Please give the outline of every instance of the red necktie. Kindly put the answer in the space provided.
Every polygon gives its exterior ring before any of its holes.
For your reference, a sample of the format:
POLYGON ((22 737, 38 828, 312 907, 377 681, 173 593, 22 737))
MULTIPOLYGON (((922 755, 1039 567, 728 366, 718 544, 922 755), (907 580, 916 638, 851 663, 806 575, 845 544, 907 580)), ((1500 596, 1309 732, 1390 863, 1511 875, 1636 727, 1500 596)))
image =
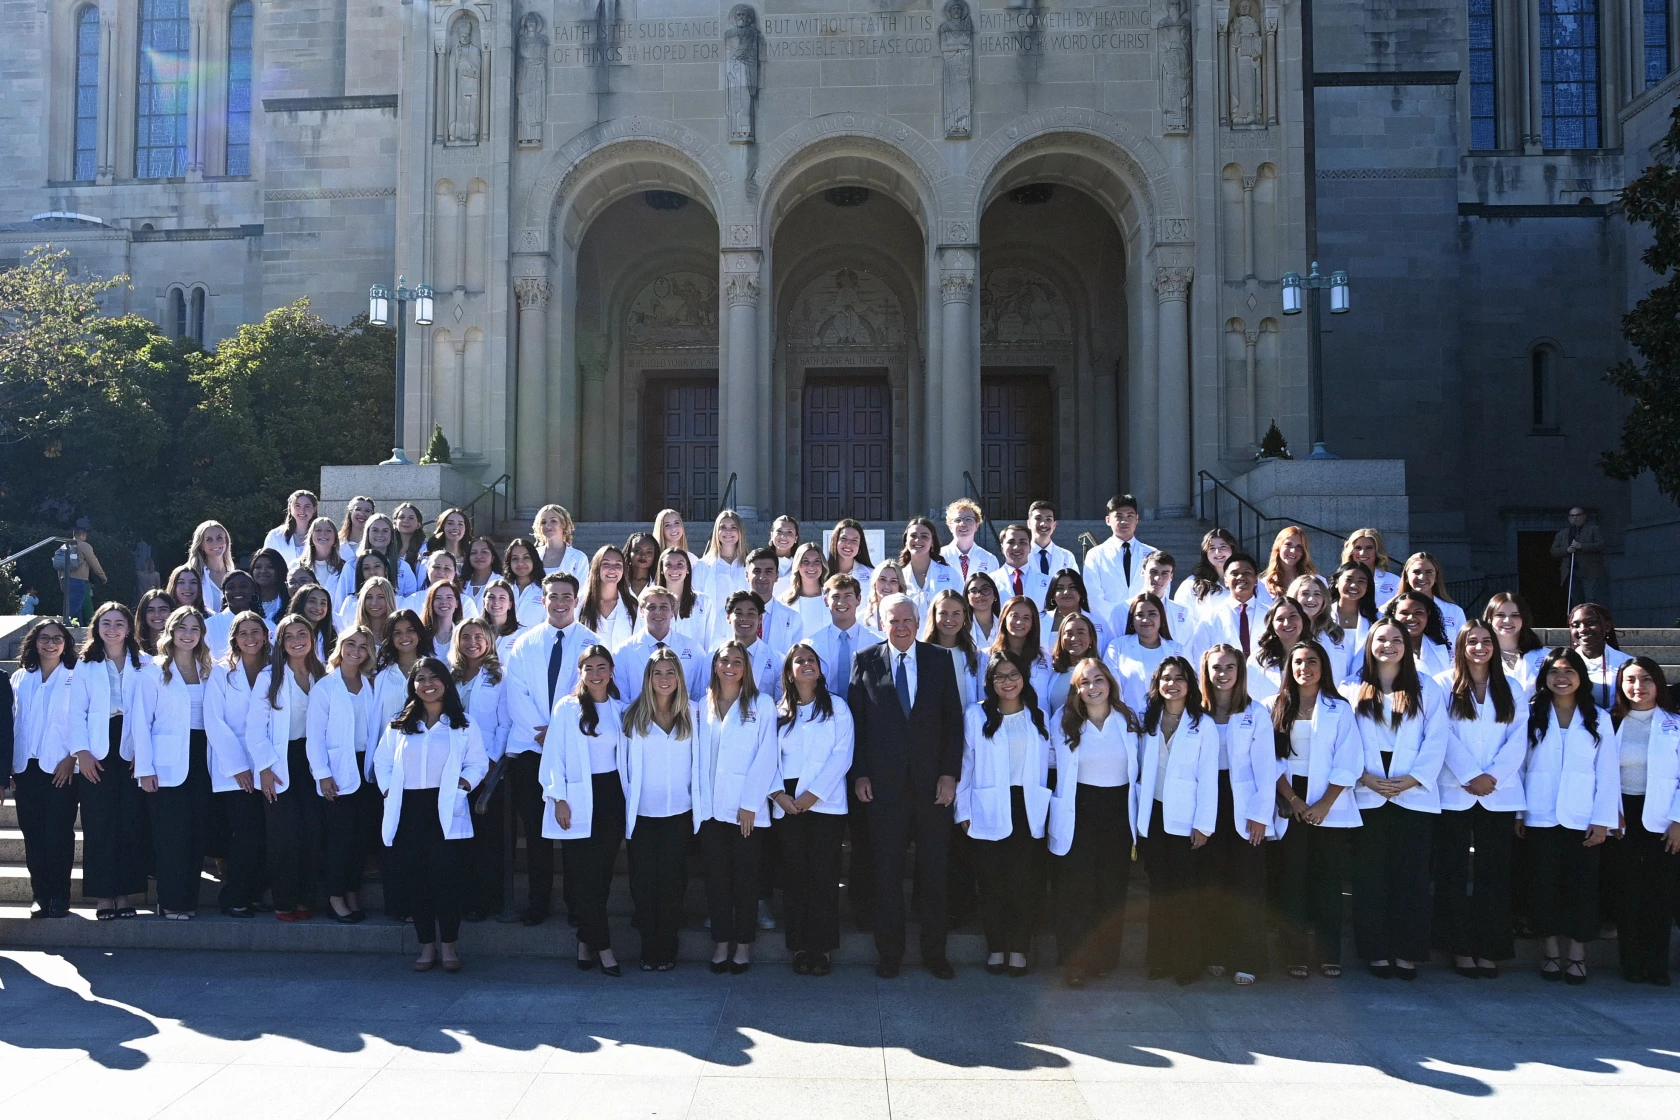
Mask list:
POLYGON ((969 557, 965 554, 960 554, 960 563, 964 581, 966 582, 969 571, 969 557))
POLYGON ((1239 608, 1239 633, 1241 647, 1245 657, 1250 656, 1250 647, 1251 641, 1249 619, 1247 613, 1247 603, 1242 603, 1239 608))
POLYGON ((762 640, 763 636, 763 621, 761 616, 761 618, 757 628, 757 637, 762 640))
POLYGON ((1020 596, 1024 595, 1022 577, 1020 569, 1017 568, 1012 570, 1013 589, 1015 596, 1020 596))

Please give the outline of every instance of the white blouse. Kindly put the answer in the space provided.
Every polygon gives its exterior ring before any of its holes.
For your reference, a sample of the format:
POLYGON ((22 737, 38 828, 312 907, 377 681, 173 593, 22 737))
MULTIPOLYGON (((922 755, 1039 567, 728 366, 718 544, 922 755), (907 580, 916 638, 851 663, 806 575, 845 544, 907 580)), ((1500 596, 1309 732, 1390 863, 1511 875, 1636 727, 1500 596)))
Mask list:
POLYGON ((1077 751, 1079 756, 1078 783, 1095 787, 1114 788, 1129 785, 1136 762, 1137 734, 1129 729, 1123 716, 1113 710, 1100 729, 1088 719, 1081 729, 1077 751))
POLYGON ((691 782, 696 741, 692 734, 688 739, 680 740, 651 723, 641 745, 642 776, 637 814, 644 817, 661 818, 690 812, 693 806, 691 782))
POLYGON ((1619 766, 1621 779, 1621 792, 1625 795, 1645 795, 1647 786, 1648 744, 1656 712, 1656 708, 1646 711, 1629 710, 1619 728, 1620 750, 1619 766))
POLYGON ((449 721, 441 718, 429 729, 421 722, 419 732, 409 736, 403 780, 403 789, 437 789, 441 783, 443 770, 450 748, 449 721))

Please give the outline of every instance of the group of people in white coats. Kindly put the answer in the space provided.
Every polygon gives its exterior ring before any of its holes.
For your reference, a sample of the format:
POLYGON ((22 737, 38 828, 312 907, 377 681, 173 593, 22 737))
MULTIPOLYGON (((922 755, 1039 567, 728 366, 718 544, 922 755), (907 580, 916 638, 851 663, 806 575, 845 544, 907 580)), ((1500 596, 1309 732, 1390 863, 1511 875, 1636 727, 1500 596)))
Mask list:
POLYGON ((322 898, 336 921, 364 921, 363 882, 377 864, 389 915, 414 921, 422 950, 415 969, 459 969, 459 926, 503 908, 503 814, 526 839, 525 924, 542 924, 553 911, 554 840, 580 967, 620 975, 607 908, 619 846, 627 844, 641 968, 666 972, 677 963, 691 848, 704 865, 713 972, 746 972, 776 891, 795 972, 826 976, 839 946, 842 879, 858 925, 874 929, 880 976, 896 976, 904 953, 903 857, 913 837, 923 966, 946 977, 945 934, 959 896, 975 895, 991 973, 1024 975, 1045 918, 1067 983, 1077 987, 1118 967, 1134 848, 1149 879, 1147 966, 1151 977, 1227 976, 1246 987, 1269 969, 1268 928, 1289 976, 1342 974, 1343 885, 1351 880, 1355 951, 1375 975, 1410 979, 1436 949, 1464 976, 1496 976, 1519 924, 1543 940, 1542 976, 1579 984, 1603 913, 1614 915, 1624 976, 1665 985, 1680 841, 1680 713, 1658 665, 1619 653, 1608 611, 1587 603, 1570 612, 1570 646, 1541 650, 1519 597, 1502 592, 1474 619, 1452 602, 1439 562, 1419 551, 1392 573, 1380 531, 1356 529, 1332 574, 1321 576, 1301 528, 1280 531, 1263 566, 1216 528, 1182 582, 1174 558, 1138 540, 1138 505, 1124 494, 1108 503, 1109 537, 1079 560, 1055 543, 1056 509, 1045 501, 998 534, 1001 558, 976 543, 984 513, 967 499, 946 509, 947 545, 930 519, 911 519, 896 557, 871 558, 862 524, 844 518, 821 547, 785 515, 758 549, 733 511, 721 511, 699 556, 674 509, 625 542, 582 555, 565 509, 547 505, 506 548, 474 533, 466 510, 444 510, 430 532, 412 503, 385 515, 359 497, 335 526, 305 491, 243 568, 224 526, 206 521, 165 590, 99 608, 79 651, 64 624, 45 618, 29 630, 13 681, 9 781, 25 836, 37 917, 68 915, 75 815, 84 823, 84 892, 101 920, 132 918, 155 876, 158 916, 183 921, 198 911, 204 859, 216 858, 223 913, 308 921, 322 898))

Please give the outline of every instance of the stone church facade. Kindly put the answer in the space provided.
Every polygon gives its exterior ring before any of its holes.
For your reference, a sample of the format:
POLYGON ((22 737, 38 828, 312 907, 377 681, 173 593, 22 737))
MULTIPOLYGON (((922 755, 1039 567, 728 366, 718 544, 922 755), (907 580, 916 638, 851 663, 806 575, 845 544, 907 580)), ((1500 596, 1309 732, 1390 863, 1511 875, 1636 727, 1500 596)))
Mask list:
POLYGON ((300 295, 337 322, 363 311, 371 284, 432 284, 436 321, 407 329, 406 445, 413 450, 436 423, 482 482, 511 474, 519 508, 557 499, 586 520, 643 519, 665 505, 707 513, 729 486, 744 512, 902 519, 977 485, 1003 513, 1052 495, 1067 516, 1092 517, 1121 485, 1161 518, 1191 513, 1203 472, 1226 479, 1245 471, 1273 419, 1300 455, 1310 446, 1307 317, 1282 316, 1281 274, 1307 271, 1310 252, 1354 277, 1354 314, 1323 319, 1325 421, 1331 449, 1349 457, 1405 459, 1413 541, 1442 551, 1453 571, 1512 572, 1571 503, 1593 506, 1615 543, 1672 525, 1672 509, 1594 471, 1593 458, 1614 440, 1621 407, 1597 379, 1623 352, 1616 319, 1649 283, 1613 195, 1649 158, 1675 99, 1668 0, 1431 0, 1360 6, 1320 2, 1308 35, 1299 0, 987 5, 992 0, 479 0, 24 0, 3 10, 10 95, 0 107, 0 263, 43 241, 67 246, 87 271, 133 276, 127 306, 208 344, 300 295))

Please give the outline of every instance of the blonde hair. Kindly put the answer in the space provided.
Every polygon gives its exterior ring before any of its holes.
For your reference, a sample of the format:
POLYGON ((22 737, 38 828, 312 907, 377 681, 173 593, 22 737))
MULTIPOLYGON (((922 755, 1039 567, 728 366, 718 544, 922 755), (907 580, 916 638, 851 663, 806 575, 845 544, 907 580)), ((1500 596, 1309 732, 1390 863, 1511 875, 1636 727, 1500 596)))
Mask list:
POLYGON ((1204 652, 1200 660, 1199 681, 1203 709, 1210 713, 1216 712, 1215 692, 1211 680, 1210 666, 1214 656, 1228 652, 1235 659, 1238 669, 1238 676, 1232 690, 1231 706, 1227 714, 1233 715, 1247 708, 1250 703, 1246 682, 1247 664, 1241 650, 1228 643, 1217 643, 1204 652))
POLYGON ((1386 571, 1391 559, 1386 550, 1386 545, 1380 530, 1371 527, 1357 528, 1345 538, 1341 553, 1341 563, 1351 563, 1353 546, 1360 538, 1369 538, 1376 547, 1375 567, 1372 573, 1373 577, 1380 572, 1386 571))
POLYGON ((1296 576, 1316 574, 1317 569, 1312 559, 1308 534, 1300 526, 1290 525, 1280 530, 1275 536, 1266 568, 1260 574, 1259 582, 1275 597, 1283 596, 1286 590, 1280 583, 1280 551, 1286 538, 1295 537, 1299 539, 1302 555, 1296 570, 1296 576))
POLYGON ((303 549, 298 559, 294 564, 294 568, 313 571, 313 564, 324 561, 335 575, 339 573, 345 565, 339 549, 340 543, 338 528, 330 517, 318 516, 310 524, 305 531, 303 549), (325 556, 317 555, 314 539, 315 529, 323 524, 333 533, 333 543, 325 556))
MULTIPOLYGON (((365 606, 369 591, 380 590, 385 594, 390 605, 390 612, 395 613, 399 606, 396 591, 390 580, 384 577, 372 577, 365 581, 358 595, 356 611, 353 626, 356 628, 367 629, 371 637, 373 631, 367 620, 365 606)), ((387 624, 390 618, 387 614, 387 624)))
POLYGON ((469 628, 482 630, 487 640, 487 651, 476 669, 487 674, 491 685, 499 685, 504 677, 497 649, 497 637, 490 623, 481 617, 475 616, 460 621, 455 628, 450 655, 450 668, 458 684, 466 684, 470 678, 469 668, 465 663, 465 656, 462 651, 461 635, 469 628))
POLYGON ((674 613, 679 607, 677 595, 664 585, 650 582, 637 597, 638 610, 643 609, 652 598, 663 597, 669 601, 674 613))
POLYGON ((201 584, 205 578, 205 556, 202 550, 204 537, 211 529, 221 529, 227 542, 227 548, 223 558, 226 564, 224 574, 235 570, 234 551, 231 535, 223 524, 214 520, 207 520, 199 524, 193 532, 189 546, 188 565, 201 577, 201 584))
POLYGON ((1429 595, 1437 602, 1453 603, 1446 581, 1443 567, 1437 558, 1429 552, 1419 551, 1410 555, 1402 566, 1400 576, 1402 592, 1411 590, 1407 577, 1414 565, 1420 561, 1429 563, 1435 569, 1435 578, 1429 595))
POLYGON ((364 668, 358 671, 364 676, 371 678, 372 674, 371 669, 377 657, 377 644, 370 629, 361 625, 354 625, 339 633, 326 665, 329 670, 340 670, 342 663, 341 653, 346 640, 355 637, 360 637, 367 643, 368 653, 364 668))
MULTIPOLYGON (((361 543, 361 538, 351 536, 353 523, 354 509, 360 503, 365 502, 373 507, 368 516, 369 520, 378 514, 376 505, 371 497, 364 495, 355 495, 346 504, 344 518, 338 530, 341 543, 354 543, 359 551, 361 543)), ((362 524, 365 531, 366 520, 362 524)))
MULTIPOLYGON (((655 539, 658 550, 662 552, 670 547, 665 540, 664 529, 666 521, 672 517, 682 521, 680 512, 672 508, 661 509, 654 520, 652 534, 655 539)), ((686 552, 691 551, 686 532, 686 522, 684 522, 681 538, 676 547, 686 552)))
POLYGON ((746 551, 744 525, 738 513, 732 509, 723 509, 718 513, 713 522, 711 538, 703 555, 704 560, 720 558, 718 550, 718 531, 726 520, 733 521, 738 535, 735 547, 735 556, 731 558, 732 562, 743 561, 746 551))
POLYGON ((1325 578, 1319 573, 1298 575, 1286 591, 1286 596, 1302 606, 1302 614, 1306 613, 1297 591, 1305 584, 1317 583, 1322 593, 1321 608, 1313 615, 1304 619, 1312 636, 1328 635, 1333 643, 1339 644, 1346 633, 1336 620, 1336 597, 1325 578))
POLYGON ((211 672, 213 665, 207 642, 207 634, 204 619, 195 606, 179 606, 168 616, 158 640, 156 657, 161 669, 163 680, 167 683, 172 677, 175 656, 174 637, 176 629, 188 619, 196 620, 200 627, 200 641, 191 655, 201 681, 211 672))
POLYGON ((880 630, 878 612, 881 599, 885 597, 879 593, 880 577, 883 571, 890 570, 896 575, 899 583, 899 594, 907 585, 901 566, 896 560, 886 559, 877 564, 873 570, 867 600, 860 616, 861 620, 874 624, 872 628, 880 630))
POLYGON ((530 536, 546 545, 547 539, 542 532, 541 523, 545 517, 552 514, 559 518, 562 538, 565 544, 569 546, 572 542, 575 531, 575 522, 569 512, 562 506, 550 503, 540 507, 533 518, 530 536))
POLYGON ((738 639, 732 638, 719 645, 712 655, 707 700, 714 717, 721 720, 727 716, 727 710, 720 710, 719 681, 717 670, 717 662, 725 653, 732 652, 739 654, 745 666, 737 701, 744 719, 750 719, 753 707, 759 694, 751 658, 745 646, 738 639))
POLYGON ((668 661, 676 668, 676 689, 672 696, 673 714, 672 737, 680 741, 692 739, 694 732, 693 716, 686 684, 686 676, 680 659, 674 649, 655 649, 644 668, 641 691, 637 698, 624 712, 622 726, 625 734, 646 736, 657 712, 657 702, 650 686, 652 672, 657 664, 668 661))
POLYGON ((977 524, 984 524, 986 518, 980 506, 974 501, 966 497, 962 497, 950 502, 944 510, 944 520, 948 526, 954 519, 957 512, 965 510, 974 514, 977 520, 977 524))

